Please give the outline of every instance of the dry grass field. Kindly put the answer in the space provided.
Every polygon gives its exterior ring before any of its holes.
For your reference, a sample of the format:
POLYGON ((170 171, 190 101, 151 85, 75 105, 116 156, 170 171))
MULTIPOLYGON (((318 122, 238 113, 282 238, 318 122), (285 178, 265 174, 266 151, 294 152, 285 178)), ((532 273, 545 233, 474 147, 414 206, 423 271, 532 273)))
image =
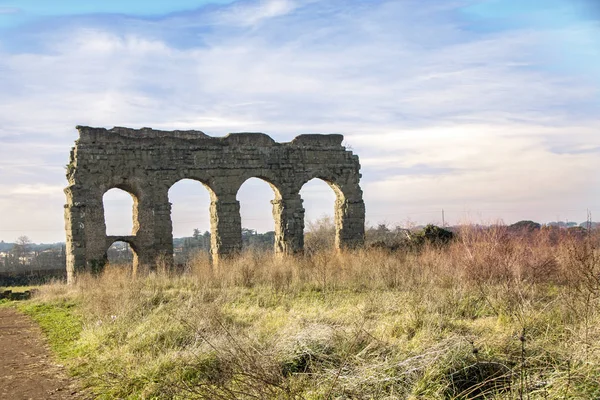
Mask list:
POLYGON ((251 252, 213 267, 204 255, 189 263, 184 274, 159 269, 133 277, 124 266, 109 266, 101 276, 82 275, 72 287, 59 283, 43 286, 36 298, 19 306, 39 321, 62 360, 97 399, 436 399, 471 398, 502 399, 600 399, 600 235, 558 230, 512 233, 503 226, 485 229, 464 228, 449 245, 424 244, 420 247, 394 251, 380 248, 338 254, 324 249, 303 257, 281 259, 269 254, 251 252))

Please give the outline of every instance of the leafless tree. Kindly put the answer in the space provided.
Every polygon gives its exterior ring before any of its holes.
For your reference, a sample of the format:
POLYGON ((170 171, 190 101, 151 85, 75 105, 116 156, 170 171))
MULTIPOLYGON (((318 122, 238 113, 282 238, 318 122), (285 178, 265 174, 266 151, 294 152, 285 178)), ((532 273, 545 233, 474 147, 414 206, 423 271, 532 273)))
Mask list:
POLYGON ((27 256, 30 250, 32 242, 27 236, 24 235, 17 238, 15 244, 13 248, 13 253, 21 263, 22 265, 26 265, 27 256))

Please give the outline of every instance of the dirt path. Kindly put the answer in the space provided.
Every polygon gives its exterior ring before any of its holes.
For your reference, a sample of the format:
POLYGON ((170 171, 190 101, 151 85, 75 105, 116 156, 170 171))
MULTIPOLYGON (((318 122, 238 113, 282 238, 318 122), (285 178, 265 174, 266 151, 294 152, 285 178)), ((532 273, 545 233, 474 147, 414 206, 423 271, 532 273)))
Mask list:
POLYGON ((36 400, 81 399, 71 380, 67 377, 63 368, 55 363, 50 354, 40 328, 28 317, 11 308, 1 307, 0 312, 0 399, 29 399, 36 400))

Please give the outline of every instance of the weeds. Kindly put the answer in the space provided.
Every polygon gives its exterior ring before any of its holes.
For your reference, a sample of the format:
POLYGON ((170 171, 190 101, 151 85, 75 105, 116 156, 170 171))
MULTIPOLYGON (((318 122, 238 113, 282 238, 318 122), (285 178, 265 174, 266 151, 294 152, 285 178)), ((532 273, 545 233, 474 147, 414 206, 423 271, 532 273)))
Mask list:
POLYGON ((533 399, 596 398, 600 395, 600 317, 598 309, 600 298, 599 236, 574 237, 553 231, 528 231, 524 237, 497 226, 489 230, 465 229, 448 243, 424 243, 417 249, 376 248, 339 254, 321 249, 303 257, 281 259, 266 253, 249 252, 214 266, 201 253, 185 267, 185 273, 176 273, 164 267, 155 272, 138 272, 137 277, 121 266, 108 266, 101 276, 81 275, 73 286, 56 283, 42 287, 35 300, 26 303, 32 316, 65 311, 46 330, 59 338, 61 326, 77 320, 77 326, 57 349, 96 395, 103 398, 309 399, 464 398, 533 399))

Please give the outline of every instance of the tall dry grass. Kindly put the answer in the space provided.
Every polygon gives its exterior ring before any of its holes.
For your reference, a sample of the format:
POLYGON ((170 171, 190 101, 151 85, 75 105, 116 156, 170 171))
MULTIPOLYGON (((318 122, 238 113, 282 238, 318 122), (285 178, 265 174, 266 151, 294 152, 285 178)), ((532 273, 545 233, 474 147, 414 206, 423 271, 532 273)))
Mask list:
POLYGON ((304 398, 308 399, 459 398, 597 398, 600 394, 600 315, 600 238, 598 233, 584 235, 555 230, 515 233, 500 226, 486 229, 465 227, 450 244, 394 252, 379 248, 340 253, 323 250, 301 257, 278 258, 268 253, 250 252, 213 266, 205 254, 189 262, 184 273, 159 269, 133 276, 127 266, 109 266, 101 276, 80 275, 75 285, 54 284, 43 287, 36 301, 49 303, 74 302, 85 323, 70 366, 102 398, 304 398))

